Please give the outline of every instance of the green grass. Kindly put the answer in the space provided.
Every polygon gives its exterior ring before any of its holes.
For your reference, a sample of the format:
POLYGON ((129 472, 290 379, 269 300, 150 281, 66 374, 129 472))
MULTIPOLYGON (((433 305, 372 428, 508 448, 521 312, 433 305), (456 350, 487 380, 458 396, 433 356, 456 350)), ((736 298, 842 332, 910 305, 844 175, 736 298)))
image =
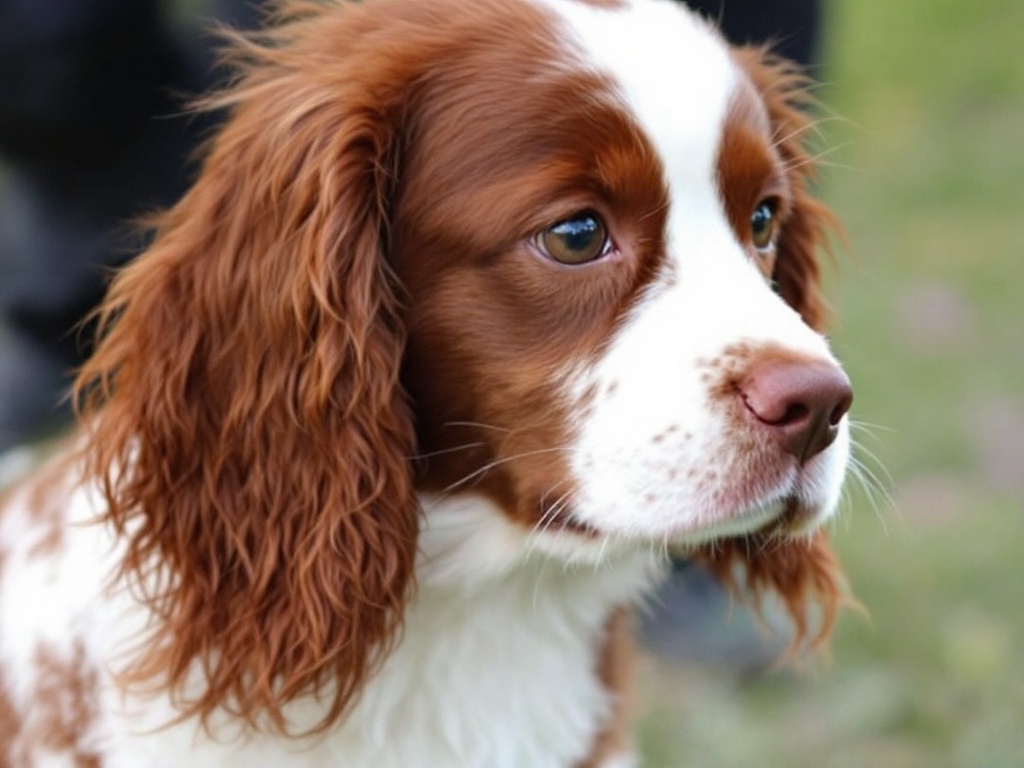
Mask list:
POLYGON ((851 244, 828 282, 837 317, 832 337, 856 385, 855 418, 870 425, 856 432, 862 458, 881 476, 892 502, 855 491, 834 533, 854 590, 871 616, 846 615, 838 627, 830 662, 809 675, 777 674, 746 681, 706 668, 655 666, 646 676, 645 694, 653 703, 641 725, 648 766, 848 766, 997 768, 1024 765, 1024 294, 1024 4, 1017 0, 827 0, 829 19, 825 84, 819 94, 838 119, 824 124, 830 152, 822 192, 844 221, 851 244))

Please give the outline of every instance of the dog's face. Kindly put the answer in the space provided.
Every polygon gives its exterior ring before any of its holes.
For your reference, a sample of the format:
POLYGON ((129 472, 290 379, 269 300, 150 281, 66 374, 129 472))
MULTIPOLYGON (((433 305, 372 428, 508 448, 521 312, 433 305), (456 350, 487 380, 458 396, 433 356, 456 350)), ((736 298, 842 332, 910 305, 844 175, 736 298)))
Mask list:
POLYGON ((311 689, 334 691, 324 725, 341 717, 396 639, 414 582, 425 494, 477 493, 529 540, 568 558, 599 556, 608 543, 709 545, 692 551, 726 580, 743 564, 751 588, 778 590, 806 636, 808 604, 818 601, 826 633, 842 597, 839 573, 823 534, 805 535, 834 511, 847 458, 849 385, 815 328, 822 320, 816 254, 830 215, 807 194, 814 164, 801 143, 809 128, 798 75, 754 50, 731 51, 709 25, 670 0, 380 0, 330 3, 283 1, 277 30, 238 45, 239 80, 213 102, 229 114, 191 191, 158 221, 153 246, 117 278, 99 319, 105 334, 77 382, 87 413, 86 470, 99 479, 107 519, 126 540, 124 565, 162 621, 135 674, 184 687, 198 659, 210 685, 189 711, 209 716, 227 700, 251 723, 311 689))
POLYGON ((694 543, 772 525, 787 532, 809 531, 835 510, 848 453, 845 381, 824 341, 797 313, 817 321, 811 286, 814 242, 786 234, 821 230, 823 211, 807 198, 802 136, 805 120, 783 101, 794 82, 784 69, 773 70, 751 54, 732 53, 706 24, 668 3, 603 8, 572 1, 510 9, 504 29, 530 45, 472 47, 459 70, 438 72, 425 88, 400 164, 394 211, 394 265, 409 297, 406 325, 410 335, 405 381, 417 410, 421 453, 427 456, 423 482, 435 490, 482 490, 521 524, 558 535, 612 536, 694 543), (751 381, 777 365, 811 368, 834 380, 835 402, 827 406, 828 434, 813 451, 789 451, 749 408, 751 381), (798 288, 794 309, 779 294, 777 280, 786 270, 798 288))

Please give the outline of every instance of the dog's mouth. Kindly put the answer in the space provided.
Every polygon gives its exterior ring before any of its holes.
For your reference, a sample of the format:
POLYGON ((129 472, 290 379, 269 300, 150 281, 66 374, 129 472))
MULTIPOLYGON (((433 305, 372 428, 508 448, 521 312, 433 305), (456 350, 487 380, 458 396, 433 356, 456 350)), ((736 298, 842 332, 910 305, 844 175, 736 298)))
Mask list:
POLYGON ((614 540, 639 545, 652 542, 680 549, 754 534, 797 539, 809 535, 831 515, 838 499, 834 487, 841 478, 834 457, 827 452, 804 464, 746 460, 729 464, 713 478, 690 478, 683 469, 672 474, 678 480, 634 494, 612 491, 611 496, 630 500, 610 514, 600 506, 600 498, 563 494, 560 498, 549 492, 534 497, 534 503, 522 509, 521 519, 529 521, 537 535, 582 543, 614 540), (589 505, 597 500, 599 514, 594 514, 589 505))
MULTIPOLYGON (((794 493, 774 502, 753 507, 738 513, 727 516, 718 521, 701 525, 683 525, 661 538, 672 546, 685 547, 704 544, 717 540, 757 533, 786 536, 795 536, 807 533, 814 528, 822 513, 817 507, 810 505, 794 493)), ((551 510, 544 510, 542 514, 547 523, 534 529, 536 533, 545 534, 566 535, 581 540, 593 542, 605 538, 607 534, 591 524, 581 521, 572 512, 572 508, 564 506, 558 513, 553 514, 551 510)), ((635 538, 640 539, 646 538, 638 531, 635 538)), ((630 538, 619 533, 615 538, 630 538)))
POLYGON ((826 452, 803 464, 777 467, 773 475, 759 477, 759 482, 749 480, 733 495, 726 494, 724 501, 718 508, 718 514, 709 514, 705 519, 709 520, 708 530, 695 532, 705 541, 715 538, 721 527, 730 536, 742 536, 754 533, 788 537, 801 537, 810 534, 833 514, 838 498, 833 486, 842 479, 842 472, 836 473, 835 457, 826 452))

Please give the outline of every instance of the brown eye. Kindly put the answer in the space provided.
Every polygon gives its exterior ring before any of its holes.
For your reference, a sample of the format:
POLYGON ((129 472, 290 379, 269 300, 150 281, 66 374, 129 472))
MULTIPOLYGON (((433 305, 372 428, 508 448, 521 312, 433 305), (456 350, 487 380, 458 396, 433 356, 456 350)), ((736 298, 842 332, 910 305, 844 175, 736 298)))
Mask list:
POLYGON ((764 201, 756 208, 751 218, 751 235, 754 246, 761 251, 767 250, 773 245, 776 232, 775 205, 769 201, 764 201))
POLYGON ((544 254, 561 264, 578 265, 592 261, 606 254, 610 247, 606 226, 599 216, 590 212, 584 212, 559 222, 537 234, 535 241, 537 245, 544 254))

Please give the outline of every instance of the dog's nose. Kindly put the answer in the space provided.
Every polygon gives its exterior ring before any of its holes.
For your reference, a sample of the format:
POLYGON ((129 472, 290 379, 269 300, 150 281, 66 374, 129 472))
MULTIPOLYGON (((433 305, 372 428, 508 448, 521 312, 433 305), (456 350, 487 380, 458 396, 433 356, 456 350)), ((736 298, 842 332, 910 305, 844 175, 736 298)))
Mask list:
POLYGON ((838 432, 838 424, 852 405, 853 395, 849 379, 840 367, 827 362, 772 361, 763 363, 752 370, 740 387, 740 394, 747 409, 761 425, 767 428, 784 451, 795 457, 802 463, 823 451, 833 442, 838 432))

